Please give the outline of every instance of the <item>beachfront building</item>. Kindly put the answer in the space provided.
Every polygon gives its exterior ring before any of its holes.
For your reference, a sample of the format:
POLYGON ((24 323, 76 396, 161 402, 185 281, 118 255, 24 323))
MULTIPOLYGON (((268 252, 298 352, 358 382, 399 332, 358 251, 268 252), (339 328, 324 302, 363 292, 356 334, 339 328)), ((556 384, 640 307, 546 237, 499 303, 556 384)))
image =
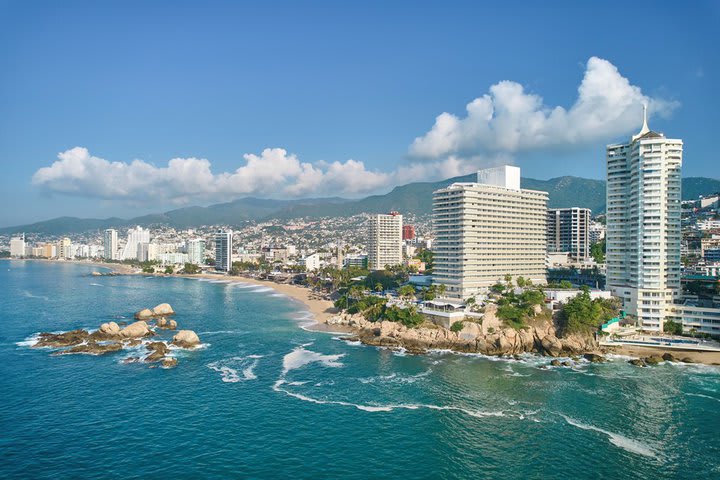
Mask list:
POLYGON ((591 210, 586 208, 572 207, 574 208, 549 209, 547 219, 547 231, 548 237, 547 244, 549 253, 568 252, 571 258, 578 262, 583 262, 588 260, 590 256, 590 241, 589 234, 591 210))
POLYGON ((614 295, 622 299, 625 312, 637 317, 638 326, 647 330, 662 331, 664 320, 681 293, 681 173, 683 140, 666 138, 663 134, 648 129, 646 113, 641 131, 632 137, 628 143, 608 145, 606 153, 607 165, 607 255, 607 285, 614 295))
POLYGON ((10 253, 11 257, 15 257, 18 258, 26 256, 26 246, 25 237, 24 233, 20 236, 11 238, 10 243, 10 253))
POLYGON ((229 272, 232 267, 232 243, 233 231, 217 231, 214 236, 215 250, 215 269, 219 271, 224 271, 229 272))
POLYGON ((114 229, 105 229, 103 238, 104 242, 104 258, 110 260, 118 260, 118 240, 117 231, 114 229))
POLYGON ((377 214, 371 219, 369 227, 368 250, 368 268, 372 270, 380 270, 388 266, 400 265, 403 260, 403 243, 402 239, 403 229, 402 216, 397 212, 392 212, 388 214, 377 214))
POLYGON ((476 183, 456 183, 435 191, 433 197, 434 261, 433 282, 446 286, 445 296, 463 300, 486 292, 489 287, 502 280, 508 274, 515 278, 521 276, 540 284, 546 282, 547 224, 547 210, 548 192, 520 189, 520 169, 510 165, 478 171, 476 183))
POLYGON ((70 259, 74 257, 72 249, 72 243, 69 238, 65 237, 57 243, 57 250, 56 248, 58 258, 66 259, 70 259))
POLYGON ((192 239, 188 241, 187 247, 188 261, 193 264, 198 265, 204 265, 204 259, 206 244, 205 240, 201 239, 192 239))
POLYGON ((121 258, 123 260, 137 259, 138 255, 138 245, 150 242, 150 233, 148 229, 144 229, 138 225, 135 229, 128 229, 128 238, 122 253, 121 258))

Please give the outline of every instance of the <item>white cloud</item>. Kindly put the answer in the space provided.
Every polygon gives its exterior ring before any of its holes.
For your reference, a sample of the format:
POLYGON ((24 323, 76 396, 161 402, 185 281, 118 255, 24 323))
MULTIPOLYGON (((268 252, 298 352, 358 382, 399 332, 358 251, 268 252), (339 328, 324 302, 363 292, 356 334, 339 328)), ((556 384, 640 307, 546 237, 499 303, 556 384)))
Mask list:
POLYGON ((133 204, 148 200, 178 204, 197 202, 224 201, 246 195, 281 197, 299 197, 337 195, 354 196, 385 191, 394 186, 416 181, 438 180, 466 174, 483 167, 514 163, 514 156, 521 152, 576 145, 581 146, 605 143, 621 135, 629 135, 640 129, 643 103, 648 105, 650 114, 669 115, 679 103, 645 96, 639 87, 631 85, 610 62, 593 56, 588 61, 575 103, 568 110, 559 106, 552 108, 545 106, 541 97, 525 91, 522 85, 511 81, 502 81, 490 87, 490 92, 468 103, 465 118, 445 112, 438 116, 431 130, 410 145, 410 160, 389 171, 368 170, 361 160, 303 162, 282 148, 267 148, 259 154, 244 154, 244 163, 232 172, 213 173, 209 160, 194 158, 174 158, 165 166, 157 167, 141 160, 113 162, 91 155, 86 148, 78 147, 59 153, 57 162, 34 173, 32 183, 47 191, 103 199, 122 199, 133 204))
POLYGON ((414 140, 409 150, 412 157, 420 159, 434 159, 452 155, 467 156, 490 152, 506 152, 510 153, 569 145, 585 145, 608 140, 640 129, 642 118, 642 105, 647 103, 649 113, 665 116, 678 106, 677 102, 644 96, 639 87, 631 85, 610 62, 593 56, 588 60, 584 77, 578 89, 578 98, 569 110, 559 106, 551 108, 544 105, 542 97, 525 91, 522 85, 511 81, 502 81, 490 87, 489 93, 475 99, 466 106, 467 113, 464 119, 446 112, 439 115, 430 131, 414 140))
POLYGON ((245 163, 234 171, 214 174, 209 160, 194 158, 176 158, 169 161, 166 167, 157 167, 141 160, 134 160, 130 163, 110 161, 91 155, 87 148, 76 147, 58 154, 58 160, 48 167, 41 168, 33 175, 32 182, 48 191, 104 199, 124 199, 134 202, 151 199, 181 204, 196 201, 218 201, 243 195, 293 196, 343 194, 360 194, 374 191, 387 186, 391 180, 391 175, 366 169, 363 162, 350 159, 344 162, 318 162, 314 164, 302 162, 294 155, 281 148, 267 148, 260 155, 244 154, 245 163))

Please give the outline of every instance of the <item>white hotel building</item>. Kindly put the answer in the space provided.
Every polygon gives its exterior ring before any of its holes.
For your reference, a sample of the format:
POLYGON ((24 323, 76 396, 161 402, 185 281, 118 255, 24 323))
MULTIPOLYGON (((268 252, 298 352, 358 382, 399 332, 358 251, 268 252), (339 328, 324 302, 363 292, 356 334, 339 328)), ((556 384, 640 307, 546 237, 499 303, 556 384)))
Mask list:
POLYGON ((662 331, 665 317, 672 314, 673 304, 681 295, 680 249, 681 243, 681 172, 683 144, 681 139, 667 139, 663 134, 649 130, 646 116, 641 131, 626 144, 607 145, 607 255, 607 285, 614 295, 621 298, 626 312, 637 317, 638 325, 647 330, 662 331))
POLYGON ((396 212, 392 212, 388 214, 379 214, 372 218, 370 222, 368 245, 368 268, 371 270, 379 270, 383 269, 387 266, 394 266, 403 263, 403 252, 402 229, 403 225, 402 215, 396 212))
POLYGON ((512 166, 503 166, 478 171, 478 183, 456 183, 434 192, 433 204, 434 258, 433 283, 446 285, 445 297, 463 299, 487 292, 488 287, 502 280, 508 274, 515 278, 521 276, 538 284, 546 283, 547 219, 548 192, 520 189, 520 169, 512 166))

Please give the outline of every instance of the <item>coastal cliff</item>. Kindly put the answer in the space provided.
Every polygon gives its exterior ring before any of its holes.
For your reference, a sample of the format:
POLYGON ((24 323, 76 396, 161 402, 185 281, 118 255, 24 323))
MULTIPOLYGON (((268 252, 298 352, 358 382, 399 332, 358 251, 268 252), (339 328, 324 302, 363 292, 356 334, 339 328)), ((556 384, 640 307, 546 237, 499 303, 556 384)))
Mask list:
POLYGON ((553 357, 579 355, 597 351, 599 347, 593 336, 576 334, 564 336, 559 335, 554 325, 549 321, 539 321, 519 329, 503 326, 491 315, 487 315, 482 324, 470 321, 463 322, 462 329, 455 331, 431 324, 427 322, 419 327, 407 327, 397 322, 385 321, 372 322, 365 319, 362 315, 342 313, 328 320, 328 325, 348 327, 360 342, 369 345, 404 348, 412 353, 420 353, 432 349, 445 349, 467 353, 479 353, 489 355, 512 355, 530 352, 553 357))

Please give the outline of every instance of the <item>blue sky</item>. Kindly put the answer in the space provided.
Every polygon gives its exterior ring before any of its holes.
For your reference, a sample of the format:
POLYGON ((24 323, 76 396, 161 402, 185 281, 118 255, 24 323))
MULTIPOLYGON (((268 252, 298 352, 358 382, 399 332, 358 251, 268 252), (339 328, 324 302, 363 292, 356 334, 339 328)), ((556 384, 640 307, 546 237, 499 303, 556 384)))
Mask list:
POLYGON ((650 127, 685 141, 684 175, 719 177, 716 141, 720 103, 718 99, 720 2, 516 2, 158 2, 0 1, 0 202, 0 226, 19 224, 65 215, 84 217, 133 216, 193 204, 206 204, 246 196, 294 197, 336 195, 358 197, 412 181, 442 178, 507 161, 522 166, 524 176, 543 179, 565 175, 604 178, 604 144, 624 139, 640 127, 642 103, 650 103, 650 127), (488 108, 497 118, 484 124, 488 108))

